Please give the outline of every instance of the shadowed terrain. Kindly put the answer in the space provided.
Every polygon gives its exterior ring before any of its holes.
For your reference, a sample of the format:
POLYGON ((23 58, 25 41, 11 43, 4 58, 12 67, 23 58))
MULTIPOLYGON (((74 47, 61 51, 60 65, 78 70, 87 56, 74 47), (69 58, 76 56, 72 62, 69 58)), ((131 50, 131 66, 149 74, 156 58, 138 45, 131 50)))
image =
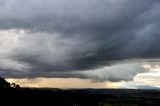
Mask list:
POLYGON ((125 90, 123 89, 119 90, 117 89, 75 89, 69 90, 55 89, 43 89, 15 88, 2 88, 4 89, 0 89, 1 98, 2 102, 1 102, 2 104, 3 100, 9 100, 10 102, 3 102, 6 104, 6 105, 11 103, 12 102, 11 101, 18 103, 21 102, 27 105, 37 104, 43 105, 64 106, 143 106, 141 105, 149 106, 159 106, 160 104, 160 91, 152 90, 133 90, 129 89, 125 90))
POLYGON ((34 104, 39 105, 43 105, 62 106, 143 106, 141 105, 148 106, 159 106, 160 104, 160 91, 158 90, 143 90, 123 89, 64 89, 44 88, 21 88, 16 84, 11 84, 3 79, 2 77, 0 80, 0 95, 1 104, 10 105, 8 104, 16 103, 16 105, 20 105, 24 104, 27 105, 32 105, 34 104))

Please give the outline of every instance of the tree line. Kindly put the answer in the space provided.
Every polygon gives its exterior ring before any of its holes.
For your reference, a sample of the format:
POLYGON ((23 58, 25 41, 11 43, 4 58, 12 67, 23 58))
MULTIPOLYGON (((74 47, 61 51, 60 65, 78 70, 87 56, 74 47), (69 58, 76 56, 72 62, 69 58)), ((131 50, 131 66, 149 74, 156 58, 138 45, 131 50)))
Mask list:
POLYGON ((11 83, 7 82, 4 78, 0 77, 0 88, 20 88, 20 85, 19 85, 15 83, 11 83))

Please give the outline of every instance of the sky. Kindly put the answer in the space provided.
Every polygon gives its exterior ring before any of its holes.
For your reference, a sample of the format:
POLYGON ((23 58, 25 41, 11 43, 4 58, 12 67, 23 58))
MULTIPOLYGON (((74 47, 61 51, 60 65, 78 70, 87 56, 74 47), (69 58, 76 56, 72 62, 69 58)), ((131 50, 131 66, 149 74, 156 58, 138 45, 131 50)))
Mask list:
POLYGON ((159 89, 160 85, 159 81, 160 77, 160 41, 159 43, 160 35, 159 29, 160 27, 160 0, 81 0, 6 0, 0 0, 0 76, 5 77, 8 81, 15 82, 24 87, 46 87, 69 88, 132 88, 139 89, 137 88, 153 89, 151 88, 159 89))

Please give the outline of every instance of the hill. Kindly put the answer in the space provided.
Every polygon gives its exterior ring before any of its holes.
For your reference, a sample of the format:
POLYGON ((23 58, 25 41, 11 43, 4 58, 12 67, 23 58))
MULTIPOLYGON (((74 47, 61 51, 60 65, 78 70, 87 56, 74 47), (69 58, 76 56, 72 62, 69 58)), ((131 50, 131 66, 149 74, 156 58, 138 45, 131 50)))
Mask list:
POLYGON ((1 95, 0 99, 1 103, 8 105, 8 104, 13 103, 18 103, 15 105, 21 105, 23 104, 28 105, 32 105, 34 104, 39 105, 43 105, 62 106, 143 106, 141 105, 150 106, 160 106, 160 91, 158 90, 144 90, 124 89, 56 89, 42 88, 38 89, 32 88, 1 88, 0 91, 0 95, 1 95), (8 102, 5 101, 10 101, 8 102))

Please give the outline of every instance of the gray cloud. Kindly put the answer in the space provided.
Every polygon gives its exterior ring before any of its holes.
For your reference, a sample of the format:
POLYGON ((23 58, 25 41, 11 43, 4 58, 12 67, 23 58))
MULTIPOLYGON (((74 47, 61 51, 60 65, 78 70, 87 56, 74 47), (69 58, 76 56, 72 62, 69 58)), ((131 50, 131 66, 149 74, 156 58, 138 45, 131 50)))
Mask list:
MULTIPOLYGON (((160 4, 158 0, 100 0, 83 0, 79 1, 73 0, 27 0, 0 0, 0 27, 2 36, 0 48, 5 51, 0 52, 2 62, 1 67, 1 75, 16 77, 37 77, 41 76, 50 77, 66 77, 95 78, 95 76, 88 76, 87 71, 89 70, 100 69, 107 65, 110 65, 117 61, 120 61, 128 59, 141 59, 159 58, 160 56, 159 40, 160 36, 159 30, 160 24, 159 20, 160 16, 159 12, 160 4), (4 40, 7 35, 11 39, 4 40), (6 43, 7 41, 12 43, 10 44, 6 43), (82 74, 82 70, 86 71, 82 74)), ((104 80, 131 80, 136 73, 141 71, 134 71, 133 73, 129 71, 124 71, 129 77, 125 78, 116 76, 117 69, 107 73, 107 77, 105 76, 104 80)), ((103 77, 98 79, 103 80, 103 77)))

